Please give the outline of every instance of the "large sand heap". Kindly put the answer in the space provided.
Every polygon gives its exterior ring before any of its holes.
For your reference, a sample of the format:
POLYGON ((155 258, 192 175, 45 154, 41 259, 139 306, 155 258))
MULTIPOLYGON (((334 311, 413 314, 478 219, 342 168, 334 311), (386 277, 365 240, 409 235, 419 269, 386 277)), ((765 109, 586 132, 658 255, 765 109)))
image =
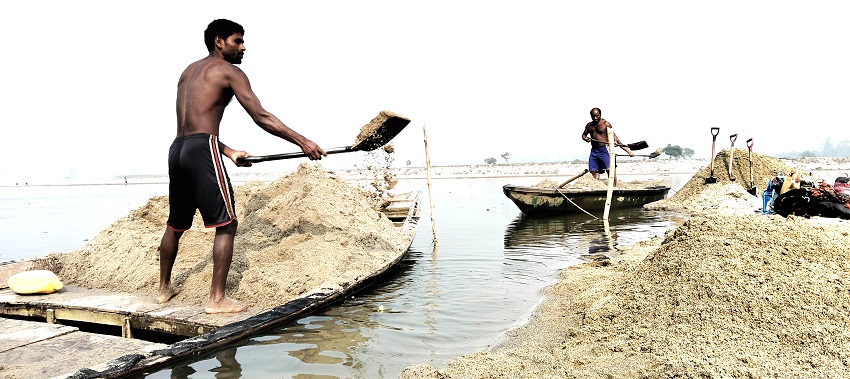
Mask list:
MULTIPOLYGON (((268 309, 304 294, 310 290, 335 289, 358 278, 371 274, 407 247, 401 234, 384 214, 374 209, 375 203, 365 191, 352 186, 317 165, 305 163, 299 166, 298 171, 271 183, 251 182, 234 188, 239 226, 235 240, 234 255, 226 290, 229 295, 260 309, 268 309)), ((159 264, 158 248, 168 214, 168 198, 161 196, 151 198, 147 204, 118 220, 95 237, 84 247, 71 253, 58 255, 62 262, 62 270, 58 273, 64 282, 92 288, 101 288, 154 295, 158 284, 159 264)), ((205 229, 198 213, 192 228, 183 235, 173 273, 173 281, 185 289, 172 300, 199 306, 205 304, 208 297, 212 273, 212 244, 216 229, 205 229)))
POLYGON ((715 159, 713 176, 717 179, 716 183, 706 184, 706 178, 712 176, 710 164, 699 170, 685 185, 669 198, 646 205, 645 209, 674 211, 692 214, 701 214, 707 212, 719 212, 750 213, 762 207, 762 195, 767 183, 781 172, 787 174, 796 169, 775 158, 752 153, 752 162, 753 182, 757 189, 755 197, 746 191, 751 187, 750 174, 750 163, 748 157, 748 150, 735 149, 732 155, 732 176, 735 180, 730 180, 729 171, 729 149, 719 152, 715 159))
MULTIPOLYGON (((732 155, 732 176, 729 175, 729 166, 730 150, 726 149, 718 153, 714 160, 713 175, 717 180, 716 184, 705 184, 705 179, 712 175, 711 164, 702 168, 676 193, 669 199, 673 202, 678 202, 690 200, 698 193, 709 186, 724 185, 730 183, 735 183, 746 189, 751 187, 750 170, 750 162, 748 158, 749 150, 735 149, 732 155)), ((790 173, 794 168, 773 157, 752 153, 752 164, 753 182, 759 191, 756 195, 760 196, 769 180, 775 177, 779 172, 790 173)))
MULTIPOLYGON (((421 364, 406 368, 401 378, 755 378, 846 377, 850 363, 850 281, 850 249, 845 248, 850 234, 850 223, 837 219, 788 217, 754 214, 753 197, 744 190, 749 186, 749 166, 746 162, 747 180, 732 182, 715 168, 716 184, 704 184, 709 168, 699 171, 679 193, 665 202, 691 214, 689 221, 665 235, 624 248, 612 261, 581 264, 562 271, 559 282, 546 290, 547 298, 529 324, 510 332, 508 341, 492 351, 475 353, 455 359, 443 370, 421 364)), ((753 155, 755 176, 765 183, 775 172, 791 170, 773 158, 753 155)))

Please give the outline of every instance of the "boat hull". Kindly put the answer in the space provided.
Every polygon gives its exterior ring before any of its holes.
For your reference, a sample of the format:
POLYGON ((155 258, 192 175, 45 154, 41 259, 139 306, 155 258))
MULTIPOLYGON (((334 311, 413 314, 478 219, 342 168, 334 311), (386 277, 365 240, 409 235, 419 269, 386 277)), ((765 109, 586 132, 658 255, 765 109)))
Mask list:
MULTIPOLYGON (((396 266, 407 254, 416 234, 420 213, 420 201, 418 191, 393 199, 383 212, 405 238, 397 253, 371 273, 332 289, 315 288, 301 297, 267 310, 250 310, 234 314, 207 315, 201 307, 189 307, 171 302, 159 304, 150 296, 68 285, 56 293, 44 295, 19 295, 0 284, 0 365, 4 374, 14 377, 83 377, 114 378, 154 371, 178 360, 215 350, 260 331, 275 327, 315 311, 368 285, 396 266), (122 337, 103 335, 60 326, 63 321, 120 328, 122 337), (139 332, 157 332, 190 337, 167 345, 133 338, 139 332), (45 354, 43 345, 47 345, 51 354, 45 354), (12 319, 24 317, 27 321, 12 319)), ((17 272, 36 269, 55 269, 55 260, 44 257, 0 264, 0 281, 17 272)))
MULTIPOLYGON (((503 185, 503 192, 524 214, 532 216, 566 214, 581 212, 585 211, 589 213, 604 210, 607 199, 607 190, 566 189, 529 187, 510 185, 503 185)), ((671 188, 663 185, 637 189, 631 189, 615 188, 612 194, 611 209, 618 209, 639 207, 648 203, 664 199, 671 188)))

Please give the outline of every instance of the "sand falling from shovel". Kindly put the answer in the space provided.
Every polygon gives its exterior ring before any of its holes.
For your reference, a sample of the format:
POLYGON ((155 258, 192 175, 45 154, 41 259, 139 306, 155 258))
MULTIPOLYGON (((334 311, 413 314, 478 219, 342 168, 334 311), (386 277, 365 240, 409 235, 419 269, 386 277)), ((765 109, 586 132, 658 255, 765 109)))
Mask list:
POLYGON ((352 146, 358 146, 367 139, 378 140, 383 139, 384 136, 379 132, 387 120, 394 118, 406 119, 405 117, 391 111, 383 110, 374 118, 368 123, 362 127, 352 146))

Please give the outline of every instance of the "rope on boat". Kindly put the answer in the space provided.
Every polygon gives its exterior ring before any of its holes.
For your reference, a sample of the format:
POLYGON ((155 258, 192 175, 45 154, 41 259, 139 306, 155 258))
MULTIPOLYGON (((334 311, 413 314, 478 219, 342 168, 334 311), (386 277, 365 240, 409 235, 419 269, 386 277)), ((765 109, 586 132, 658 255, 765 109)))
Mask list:
POLYGON ((568 201, 578 209, 585 213, 586 214, 594 218, 594 219, 598 219, 599 218, 595 216, 583 209, 579 206, 576 204, 569 198, 564 194, 563 194, 559 188, 556 188, 556 191, 560 194, 568 201))

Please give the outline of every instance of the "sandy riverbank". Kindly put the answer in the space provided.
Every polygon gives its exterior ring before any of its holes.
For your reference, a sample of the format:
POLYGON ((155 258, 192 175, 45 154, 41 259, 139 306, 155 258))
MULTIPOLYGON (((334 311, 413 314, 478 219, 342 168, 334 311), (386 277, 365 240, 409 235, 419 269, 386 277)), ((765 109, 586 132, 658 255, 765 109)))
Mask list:
MULTIPOLYGON (((507 341, 497 348, 456 358, 443 368, 418 365, 406 368, 400 378, 661 378, 846 377, 850 360, 850 333, 845 326, 850 322, 850 250, 845 247, 850 238, 850 222, 836 219, 788 217, 758 214, 762 202, 745 191, 749 183, 749 161, 733 159, 733 182, 726 171, 715 167, 716 184, 704 184, 710 170, 705 164, 674 196, 651 205, 655 209, 669 209, 688 213, 689 221, 663 236, 620 249, 607 261, 586 263, 563 270, 558 283, 546 290, 546 300, 528 324, 510 332, 507 341)), ((776 171, 845 170, 847 160, 811 159, 794 162, 753 155, 755 183, 765 183, 776 171)), ((728 168, 728 151, 722 151, 714 165, 728 168)), ((735 150, 733 157, 746 156, 746 150, 735 150)))

